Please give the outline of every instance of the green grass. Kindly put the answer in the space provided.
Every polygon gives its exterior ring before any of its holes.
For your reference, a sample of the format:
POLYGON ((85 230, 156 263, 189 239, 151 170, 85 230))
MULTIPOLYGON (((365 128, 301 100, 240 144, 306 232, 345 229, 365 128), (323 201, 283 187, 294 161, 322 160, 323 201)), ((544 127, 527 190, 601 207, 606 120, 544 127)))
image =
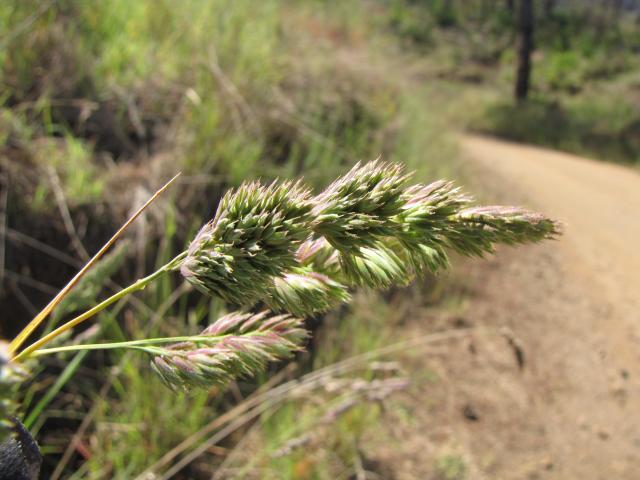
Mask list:
MULTIPOLYGON (((420 49, 429 65, 429 70, 438 77, 446 78, 466 101, 466 110, 450 120, 451 124, 515 141, 538 144, 610 161, 634 165, 640 163, 640 115, 637 79, 640 63, 632 48, 638 44, 638 32, 633 15, 625 14, 614 20, 610 13, 596 7, 577 7, 570 12, 558 5, 550 18, 538 11, 536 30, 536 50, 533 57, 532 89, 530 101, 517 105, 512 99, 516 63, 514 17, 504 8, 484 8, 481 1, 463 7, 461 3, 446 8, 443 2, 414 2, 406 0, 393 0, 384 19, 386 25, 409 45, 420 49)), ((454 99, 457 104, 465 103, 454 99)))
POLYGON ((640 165, 640 113, 632 103, 622 103, 612 100, 614 93, 606 93, 596 99, 583 96, 558 100, 550 100, 543 98, 534 98, 525 104, 519 105, 509 101, 499 101, 491 104, 479 119, 472 123, 472 128, 478 131, 495 135, 511 140, 541 145, 615 162, 633 165, 640 165))
POLYGON ((467 478, 468 470, 467 464, 462 456, 455 454, 447 454, 437 458, 435 462, 436 478, 440 480, 464 480, 467 478))

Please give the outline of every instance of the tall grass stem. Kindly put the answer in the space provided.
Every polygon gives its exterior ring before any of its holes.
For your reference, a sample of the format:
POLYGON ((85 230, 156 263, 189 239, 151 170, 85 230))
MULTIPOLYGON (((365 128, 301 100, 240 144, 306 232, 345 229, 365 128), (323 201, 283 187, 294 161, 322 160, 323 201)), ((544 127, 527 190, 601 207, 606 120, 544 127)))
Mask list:
POLYGON ((181 174, 178 173, 162 187, 121 226, 118 230, 68 283, 47 305, 43 310, 34 317, 31 321, 11 342, 9 346, 9 352, 14 355, 27 339, 38 327, 92 266, 98 261, 115 242, 134 220, 170 186, 181 174))
POLYGON ((92 308, 62 325, 37 341, 15 356, 14 360, 18 361, 27 357, 37 350, 57 337, 97 314, 120 299, 130 294, 144 289, 148 285, 152 283, 160 277, 176 268, 187 253, 183 252, 152 274, 137 281, 108 298, 104 300, 92 308))

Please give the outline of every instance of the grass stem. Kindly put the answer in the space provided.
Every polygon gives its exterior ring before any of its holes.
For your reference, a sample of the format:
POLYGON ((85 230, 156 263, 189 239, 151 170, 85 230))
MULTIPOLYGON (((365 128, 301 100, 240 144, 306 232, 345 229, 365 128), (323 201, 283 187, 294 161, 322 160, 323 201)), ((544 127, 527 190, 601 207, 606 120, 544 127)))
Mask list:
POLYGON ((138 209, 85 265, 46 306, 43 310, 34 317, 31 321, 10 343, 9 350, 11 354, 15 354, 20 347, 78 282, 83 275, 92 267, 115 242, 134 220, 170 186, 178 177, 180 172, 162 187, 142 206, 138 209))
POLYGON ((97 314, 118 300, 134 292, 144 289, 148 285, 163 275, 174 269, 187 254, 183 252, 168 263, 150 275, 138 280, 95 306, 64 324, 38 340, 14 357, 14 361, 19 361, 25 358, 60 335, 68 331, 81 323, 97 314))
POLYGON ((220 340, 229 335, 219 335, 207 337, 199 334, 194 336, 165 337, 146 339, 118 342, 74 345, 42 349, 38 349, 32 352, 31 356, 40 356, 57 353, 78 351, 95 350, 109 350, 123 348, 128 348, 143 349, 147 346, 154 346, 159 344, 187 342, 200 343, 212 343, 220 340))

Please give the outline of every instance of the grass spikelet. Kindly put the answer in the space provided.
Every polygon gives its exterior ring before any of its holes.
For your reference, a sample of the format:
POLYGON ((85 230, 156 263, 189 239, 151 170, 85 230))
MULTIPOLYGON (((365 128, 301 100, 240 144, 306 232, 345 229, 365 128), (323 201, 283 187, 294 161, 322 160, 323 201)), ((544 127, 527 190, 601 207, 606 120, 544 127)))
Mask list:
POLYGON ((309 236, 309 214, 312 207, 307 189, 300 183, 284 182, 263 186, 256 182, 242 184, 237 190, 228 192, 222 200, 214 219, 202 228, 189 247, 188 254, 181 267, 181 272, 186 279, 204 293, 216 295, 233 304, 248 305, 266 296, 271 284, 271 279, 296 266, 295 254, 301 243, 309 236))
POLYGON ((400 217, 403 227, 401 238, 409 247, 425 244, 434 246, 442 243, 443 235, 447 230, 451 222, 450 217, 469 205, 472 198, 465 194, 451 182, 440 180, 427 185, 416 185, 407 189, 403 196, 405 202, 400 217))
POLYGON ((322 237, 315 240, 310 240, 304 243, 300 248, 296 256, 301 266, 308 267, 315 271, 326 275, 332 278, 341 278, 342 272, 340 262, 340 253, 336 248, 329 244, 325 238, 322 237))
POLYGON ((396 235, 399 226, 394 217, 401 212, 404 203, 402 196, 408 175, 402 175, 402 167, 398 164, 390 164, 376 160, 362 165, 358 163, 345 175, 335 181, 315 199, 316 204, 313 210, 313 230, 316 235, 325 237, 328 242, 338 250, 351 253, 362 247, 371 246, 382 237, 396 235))
POLYGON ((197 340, 177 344, 163 348, 154 348, 150 350, 154 355, 151 366, 171 389, 188 389, 192 387, 223 386, 233 379, 251 376, 263 370, 268 362, 287 358, 300 349, 308 334, 302 326, 302 320, 286 315, 268 316, 268 311, 257 314, 235 312, 221 318, 202 332, 197 340))
POLYGON ((453 217, 455 223, 448 238, 450 246, 458 252, 469 255, 481 256, 485 253, 494 253, 494 244, 499 243, 511 245, 540 241, 557 237, 560 233, 560 225, 556 222, 541 215, 521 208, 500 206, 466 208, 453 217))
POLYGON ((283 276, 274 278, 271 293, 265 300, 268 306, 275 311, 286 311, 294 315, 301 316, 324 312, 341 303, 349 301, 350 296, 345 286, 325 275, 305 268, 300 268, 283 276))
POLYGON ((495 244, 518 244, 536 242, 554 237, 559 234, 559 224, 541 215, 520 208, 495 206, 487 207, 471 206, 472 198, 464 193, 451 182, 441 180, 426 186, 418 185, 408 188, 404 196, 406 202, 400 218, 404 225, 403 231, 398 240, 408 252, 408 257, 417 272, 426 269, 434 273, 448 266, 447 248, 467 256, 480 256, 494 251, 495 244))
POLYGON ((344 274, 351 285, 380 289, 386 289, 393 285, 406 285, 411 281, 413 274, 411 266, 387 246, 381 243, 377 243, 371 247, 362 247, 357 255, 340 255, 340 262, 344 274))

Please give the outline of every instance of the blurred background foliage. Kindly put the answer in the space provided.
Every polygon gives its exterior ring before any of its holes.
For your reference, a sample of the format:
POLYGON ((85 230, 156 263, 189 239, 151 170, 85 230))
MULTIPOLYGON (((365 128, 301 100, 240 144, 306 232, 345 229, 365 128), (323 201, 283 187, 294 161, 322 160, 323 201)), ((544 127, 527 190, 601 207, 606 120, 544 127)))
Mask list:
MULTIPOLYGON (((518 2, 477 0, 186 0, 179 2, 168 0, 6 0, 0 3, 0 173, 5 197, 5 247, 0 300, 2 337, 13 336, 135 207, 175 171, 183 171, 182 182, 131 231, 125 248, 110 256, 81 289, 86 298, 66 303, 49 324, 78 310, 103 288, 113 289, 169 259, 212 214, 223 191, 247 178, 303 177, 317 190, 358 160, 378 157, 406 164, 422 182, 441 177, 470 179, 460 162, 455 140, 457 133, 470 130, 571 151, 633 165, 640 163, 640 34, 637 11, 622 2, 535 2, 536 26, 531 91, 525 103, 512 100, 515 73, 518 2)), ((43 446, 45 478, 132 478, 204 426, 248 399, 257 385, 240 383, 223 395, 217 390, 170 395, 138 357, 110 352, 51 359, 24 395, 24 414, 43 446)), ((223 463, 228 478, 351 478, 362 458, 360 439, 374 428, 384 409, 363 402, 328 425, 319 421, 336 399, 317 402, 293 395, 254 426, 248 421, 186 466, 173 478, 207 478, 223 463), (314 428, 325 429, 313 447, 275 455, 292 438, 314 428), (248 464, 239 445, 251 453, 248 464)), ((402 338, 400 324, 409 313, 443 301, 453 311, 459 303, 440 280, 378 297, 364 291, 351 306, 308 323, 319 335, 294 368, 270 372, 258 384, 319 369, 402 338)), ((141 297, 124 302, 100 318, 99 326, 77 333, 85 338, 120 340, 135 337, 198 330, 226 309, 221 303, 192 296, 178 278, 166 278, 141 297)), ((465 460, 453 454, 434 460, 434 478, 466 478, 465 460)), ((361 373, 368 380, 375 375, 366 367, 361 373)))

